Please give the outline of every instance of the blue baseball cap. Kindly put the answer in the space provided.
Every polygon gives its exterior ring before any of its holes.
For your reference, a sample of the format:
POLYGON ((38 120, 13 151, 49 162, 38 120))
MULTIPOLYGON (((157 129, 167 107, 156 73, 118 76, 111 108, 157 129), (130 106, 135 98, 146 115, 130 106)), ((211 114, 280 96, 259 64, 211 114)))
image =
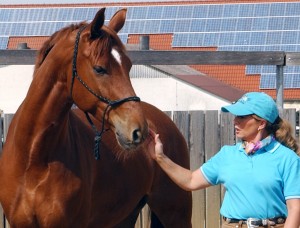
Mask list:
POLYGON ((229 112, 237 116, 241 116, 254 114, 266 120, 271 123, 274 123, 277 118, 279 115, 278 109, 276 104, 272 98, 268 95, 266 93, 260 92, 251 92, 244 94, 238 101, 230 105, 222 107, 221 110, 224 112, 229 112))

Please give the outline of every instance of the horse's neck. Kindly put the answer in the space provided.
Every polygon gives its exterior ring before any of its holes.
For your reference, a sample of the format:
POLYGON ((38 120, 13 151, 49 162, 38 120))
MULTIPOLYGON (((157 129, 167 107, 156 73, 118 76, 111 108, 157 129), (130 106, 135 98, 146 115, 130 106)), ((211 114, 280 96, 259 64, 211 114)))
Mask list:
POLYGON ((71 103, 67 91, 65 83, 56 81, 49 78, 52 75, 36 75, 33 80, 25 98, 15 115, 9 129, 4 149, 8 151, 2 154, 16 158, 14 161, 22 172, 30 166, 30 164, 46 164, 42 162, 47 160, 50 153, 55 152, 59 141, 65 141, 67 129, 71 124, 69 122, 71 103))
POLYGON ((18 121, 17 125, 18 130, 23 131, 23 136, 27 135, 29 141, 31 137, 42 134, 42 132, 47 132, 51 129, 59 128, 63 123, 67 121, 68 112, 69 112, 71 105, 70 99, 68 97, 67 91, 65 83, 52 79, 50 75, 36 75, 33 80, 29 89, 27 95, 17 113, 18 117, 18 121))

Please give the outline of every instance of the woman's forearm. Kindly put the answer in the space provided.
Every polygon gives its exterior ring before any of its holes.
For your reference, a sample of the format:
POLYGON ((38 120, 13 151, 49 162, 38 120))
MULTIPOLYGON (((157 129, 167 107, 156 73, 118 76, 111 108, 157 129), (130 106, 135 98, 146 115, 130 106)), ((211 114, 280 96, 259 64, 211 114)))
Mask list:
POLYGON ((300 199, 289 199, 288 201, 287 199, 288 216, 284 227, 289 228, 299 228, 300 226, 300 199))
POLYGON ((192 177, 192 173, 191 171, 180 166, 173 162, 173 161, 163 154, 163 155, 159 157, 158 156, 156 160, 157 162, 167 175, 178 185, 185 190, 190 191, 192 190, 190 186, 191 179, 192 177))
POLYGON ((173 182, 175 182, 178 186, 187 191, 192 191, 204 188, 210 186, 210 185, 206 180, 199 169, 193 172, 190 170, 180 166, 179 165, 175 163, 164 154, 160 156, 156 157, 156 160, 159 165, 170 178, 173 182))

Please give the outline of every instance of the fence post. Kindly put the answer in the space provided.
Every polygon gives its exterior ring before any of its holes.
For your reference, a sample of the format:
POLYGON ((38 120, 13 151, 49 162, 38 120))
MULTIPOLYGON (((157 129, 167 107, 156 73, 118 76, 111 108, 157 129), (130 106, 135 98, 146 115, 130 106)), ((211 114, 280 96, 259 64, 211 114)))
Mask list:
POLYGON ((0 112, 0 154, 2 153, 2 149, 4 141, 4 137, 3 126, 3 114, 1 109, 0 112))
POLYGON ((150 40, 149 36, 140 36, 140 40, 139 49, 142 50, 149 50, 149 38, 150 40))
POLYGON ((279 114, 282 115, 283 111, 283 97, 284 97, 283 93, 284 89, 284 82, 283 65, 276 65, 276 103, 279 110, 279 114))
MULTIPOLYGON (((14 114, 5 114, 5 113, 1 115, 1 121, 3 121, 1 126, 2 128, 1 130, 3 135, 2 141, 3 139, 3 143, 5 143, 7 134, 8 132, 9 126, 13 118, 14 114)), ((8 222, 5 217, 2 206, 0 204, 0 228, 9 228, 10 226, 8 222)), ((2 151, 1 152, 2 154, 2 151)))

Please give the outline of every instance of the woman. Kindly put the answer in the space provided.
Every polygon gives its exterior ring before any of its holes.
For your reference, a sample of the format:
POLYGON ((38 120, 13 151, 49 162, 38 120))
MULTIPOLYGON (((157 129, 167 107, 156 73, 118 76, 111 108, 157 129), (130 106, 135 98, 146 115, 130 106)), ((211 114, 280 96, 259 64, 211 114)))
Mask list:
POLYGON ((226 189, 220 212, 223 218, 223 227, 274 227, 299 228, 300 224, 300 158, 297 154, 299 149, 297 144, 291 133, 291 128, 288 122, 279 117, 277 106, 271 97, 264 93, 252 92, 246 94, 235 103, 221 108, 223 112, 229 112, 235 115, 234 121, 236 136, 242 141, 235 145, 222 147, 219 152, 195 171, 191 171, 176 164, 163 153, 163 146, 158 134, 150 131, 154 140, 149 143, 149 150, 152 157, 176 184, 188 191, 192 191, 223 183, 226 189))

